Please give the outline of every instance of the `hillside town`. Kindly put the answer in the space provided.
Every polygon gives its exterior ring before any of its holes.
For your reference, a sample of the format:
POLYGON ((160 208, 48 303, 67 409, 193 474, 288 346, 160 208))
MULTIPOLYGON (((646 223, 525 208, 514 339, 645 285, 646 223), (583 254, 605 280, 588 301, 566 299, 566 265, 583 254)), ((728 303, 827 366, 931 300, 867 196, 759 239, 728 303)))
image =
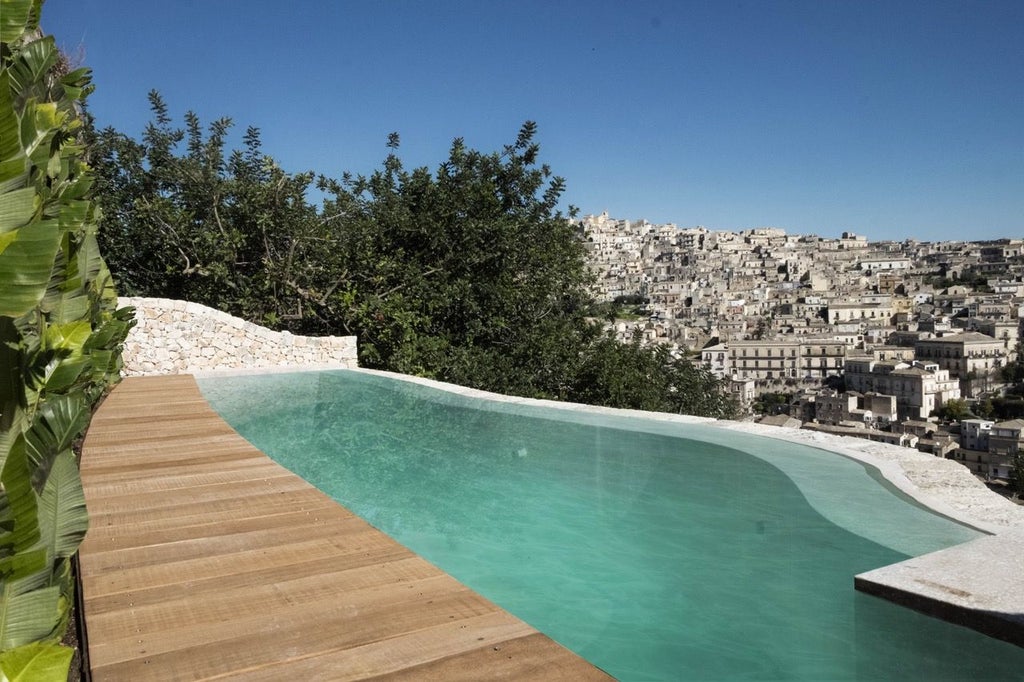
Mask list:
POLYGON ((870 241, 865 236, 845 232, 838 238, 788 234, 779 228, 758 228, 735 232, 617 219, 604 214, 585 216, 579 223, 607 323, 620 339, 667 345, 723 379, 746 413, 764 423, 818 430, 905 446, 959 461, 980 477, 995 484, 1012 478, 1014 462, 1024 447, 1024 404, 1015 390, 1018 345, 1024 300, 1024 238, 980 242, 870 241))

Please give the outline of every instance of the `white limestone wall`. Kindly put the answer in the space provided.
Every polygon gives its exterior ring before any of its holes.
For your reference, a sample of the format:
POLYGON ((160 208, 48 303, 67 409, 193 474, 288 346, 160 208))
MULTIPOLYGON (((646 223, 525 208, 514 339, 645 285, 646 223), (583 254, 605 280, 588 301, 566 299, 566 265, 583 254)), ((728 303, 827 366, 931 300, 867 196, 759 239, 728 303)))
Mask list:
POLYGON ((270 330, 200 304, 169 299, 120 297, 118 307, 135 306, 137 323, 126 339, 123 355, 125 376, 190 373, 225 370, 313 366, 353 368, 357 366, 356 337, 304 337, 270 330))

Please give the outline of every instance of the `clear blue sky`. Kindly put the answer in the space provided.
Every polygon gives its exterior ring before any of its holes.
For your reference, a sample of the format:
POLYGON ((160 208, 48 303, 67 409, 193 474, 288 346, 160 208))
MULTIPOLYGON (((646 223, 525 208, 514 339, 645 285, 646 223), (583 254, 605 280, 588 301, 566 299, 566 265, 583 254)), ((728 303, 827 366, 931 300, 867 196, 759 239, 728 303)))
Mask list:
POLYGON ((99 122, 137 137, 150 117, 146 96, 150 88, 160 90, 177 122, 189 108, 206 123, 222 115, 233 118, 239 136, 249 124, 262 129, 265 150, 291 172, 310 170, 329 175, 372 172, 385 157, 388 132, 399 131, 406 165, 437 167, 455 136, 486 152, 513 141, 523 120, 538 121, 541 158, 568 181, 565 201, 588 213, 731 230, 774 225, 791 233, 833 236, 848 230, 876 239, 944 239, 1024 236, 1024 1, 863 0, 655 2, 484 0, 443 1, 47 0, 42 25, 69 52, 82 47, 98 87, 89 104, 99 122))

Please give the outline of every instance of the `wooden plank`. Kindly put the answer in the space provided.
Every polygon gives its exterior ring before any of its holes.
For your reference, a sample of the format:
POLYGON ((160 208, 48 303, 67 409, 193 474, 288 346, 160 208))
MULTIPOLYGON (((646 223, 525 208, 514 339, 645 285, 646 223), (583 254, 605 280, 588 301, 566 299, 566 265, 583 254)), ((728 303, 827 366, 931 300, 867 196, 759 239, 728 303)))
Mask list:
POLYGON ((392 678, 442 680, 610 679, 606 674, 475 593, 277 465, 234 432, 204 401, 192 376, 128 378, 109 395, 92 421, 83 449, 82 474, 92 524, 79 554, 90 660, 95 680, 296 679, 366 680, 392 678))

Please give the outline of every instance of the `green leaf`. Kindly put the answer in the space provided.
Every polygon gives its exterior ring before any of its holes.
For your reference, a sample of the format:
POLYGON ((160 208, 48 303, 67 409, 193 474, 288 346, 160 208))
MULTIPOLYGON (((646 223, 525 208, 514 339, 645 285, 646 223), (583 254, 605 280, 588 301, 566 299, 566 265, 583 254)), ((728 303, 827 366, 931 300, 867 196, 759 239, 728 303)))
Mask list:
MULTIPOLYGON (((51 324, 63 325, 78 320, 88 319, 91 305, 80 269, 82 262, 81 254, 67 259, 64 254, 64 248, 58 250, 54 264, 54 271, 46 293, 39 305, 40 311, 47 313, 51 324)), ((67 244, 70 240, 70 235, 65 234, 62 238, 62 243, 67 244)))
POLYGON ((11 43, 22 35, 28 23, 33 4, 32 0, 3 0, 0 16, 0 42, 11 43))
MULTIPOLYGON (((80 281, 80 285, 98 279, 103 271, 104 265, 97 239, 95 233, 89 233, 82 237, 76 253, 77 265, 76 274, 84 279, 80 281)), ((69 263, 69 275, 71 267, 69 263)))
POLYGON ((34 187, 27 187, 0 195, 0 234, 13 231, 23 226, 29 222, 38 210, 39 200, 34 187))
POLYGON ((0 162, 5 162, 20 156, 24 159, 25 155, 20 143, 19 126, 19 118, 15 110, 11 90, 10 76, 7 70, 3 68, 0 72, 0 162))
POLYGON ((55 586, 16 595, 8 594, 8 587, 12 583, 7 583, 0 595, 0 651, 12 649, 52 637, 61 619, 60 600, 61 596, 60 589, 55 586))
POLYGON ((31 590, 38 586, 45 586, 47 577, 44 575, 41 582, 25 581, 29 576, 41 574, 48 568, 48 555, 45 547, 38 547, 37 549, 22 552, 0 559, 0 584, 12 583, 23 592, 31 590))
POLYGON ((40 86, 44 85, 49 73, 58 60, 59 56, 53 36, 45 36, 25 43, 17 52, 14 59, 10 61, 10 69, 12 89, 16 97, 26 100, 34 96, 43 96, 48 94, 40 86))
MULTIPOLYGON (((17 329, 11 319, 7 317, 0 317, 0 432, 10 430, 13 424, 16 410, 25 405, 24 387, 20 371, 22 363, 22 355, 19 347, 21 339, 17 329)), ((6 450, 0 450, 0 471, 2 471, 6 450)))
POLYGON ((30 473, 28 465, 27 450, 24 434, 19 434, 14 440, 0 476, 0 480, 9 508, 0 531, 0 552, 6 553, 26 551, 34 546, 40 539, 37 496, 30 483, 30 473))
POLYGON ((73 648, 51 643, 40 643, 36 642, 0 653, 0 682, 63 682, 67 680, 74 652, 73 648))
POLYGON ((28 170, 28 159, 22 154, 4 160, 0 160, 0 193, 5 193, 14 189, 20 188, 26 184, 29 177, 28 170))
POLYGON ((71 231, 79 229, 88 221, 92 207, 91 202, 83 200, 69 200, 63 202, 60 210, 59 219, 60 227, 62 231, 71 231))
POLYGON ((40 500, 39 520, 42 543, 52 552, 51 557, 57 559, 70 557, 76 552, 84 537, 89 525, 85 499, 80 476, 74 454, 68 449, 57 455, 40 500))
POLYGON ((52 138, 60 123, 56 105, 52 103, 37 103, 32 101, 27 104, 21 116, 21 128, 22 148, 25 154, 31 158, 39 147, 52 138))
POLYGON ((49 355, 43 374, 41 385, 48 391, 62 391, 74 383, 88 364, 88 358, 84 353, 84 344, 92 333, 89 320, 77 320, 72 322, 48 325, 44 332, 44 348, 54 352, 49 355))
POLYGON ((84 397, 78 393, 50 396, 38 410, 31 426, 25 434, 29 469, 36 490, 42 490, 53 465, 60 453, 69 451, 75 439, 87 427, 91 411, 84 397))
POLYGON ((46 367, 41 386, 46 392, 58 392, 67 389, 73 385, 86 369, 89 364, 88 357, 77 355, 69 358, 57 358, 50 361, 46 367))
MULTIPOLYGON (((101 349, 110 350, 123 341, 129 330, 134 324, 134 320, 130 318, 127 320, 114 317, 107 320, 97 329, 91 335, 84 343, 84 349, 93 350, 101 349)), ((127 308, 120 311, 128 310, 134 313, 134 308, 127 308)))
POLYGON ((57 223, 50 220, 27 225, 18 230, 18 236, 0 255, 0 299, 0 315, 18 317, 35 307, 45 294, 52 272, 53 263, 59 244, 57 223))
MULTIPOLYGON (((4 410, 1 416, 5 421, 9 418, 11 425, 6 429, 0 429, 0 471, 5 465, 17 437, 21 435, 22 428, 27 420, 25 410, 15 404, 0 405, 0 410, 4 410)), ((4 504, 8 504, 7 497, 0 491, 0 499, 4 504)), ((2 520, 0 520, 0 526, 2 526, 2 520)), ((4 512, 0 511, 0 516, 4 512)))

